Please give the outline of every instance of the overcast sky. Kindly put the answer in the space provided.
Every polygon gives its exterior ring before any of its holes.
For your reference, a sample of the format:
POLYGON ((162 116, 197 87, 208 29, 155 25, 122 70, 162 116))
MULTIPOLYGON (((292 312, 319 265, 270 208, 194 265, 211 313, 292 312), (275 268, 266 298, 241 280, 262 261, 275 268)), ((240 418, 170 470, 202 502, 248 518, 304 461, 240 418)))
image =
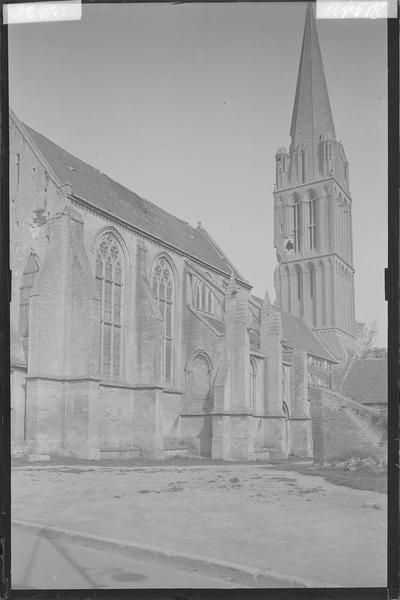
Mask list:
MULTIPOLYGON (((9 26, 10 78, 10 103, 19 118, 76 156, 170 212, 195 226, 199 219, 246 278, 254 285, 254 293, 263 297, 266 288, 274 299, 273 275, 276 259, 273 244, 273 189, 275 172, 274 155, 278 146, 289 146, 289 132, 306 9, 306 3, 245 3, 230 4, 163 5, 159 4, 83 5, 82 21, 9 26)), ((387 262, 387 168, 386 21, 382 20, 335 20, 318 20, 317 25, 337 136, 342 139, 349 163, 353 206, 356 319, 363 321, 378 320, 380 345, 386 345, 386 309, 383 286, 383 270, 387 262)))

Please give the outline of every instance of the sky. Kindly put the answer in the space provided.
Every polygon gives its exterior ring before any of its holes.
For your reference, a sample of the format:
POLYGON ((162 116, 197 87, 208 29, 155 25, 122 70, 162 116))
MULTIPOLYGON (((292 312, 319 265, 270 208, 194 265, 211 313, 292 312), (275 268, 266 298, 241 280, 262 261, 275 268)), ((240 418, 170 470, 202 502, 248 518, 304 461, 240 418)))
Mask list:
MULTIPOLYGON (((275 175, 275 152, 279 146, 290 146, 289 132, 306 10, 306 3, 243 3, 225 4, 85 4, 81 21, 9 26, 10 105, 20 119, 74 155, 173 214, 195 226, 199 220, 252 286, 255 294, 263 297, 266 289, 274 299, 273 276, 276 258, 273 242, 273 190, 275 175)), ((383 274, 387 261, 387 93, 386 20, 329 19, 316 21, 337 137, 342 140, 350 167, 350 182, 352 195, 356 309, 356 319, 363 322, 378 321, 377 345, 386 346, 386 305, 384 299, 383 274)))

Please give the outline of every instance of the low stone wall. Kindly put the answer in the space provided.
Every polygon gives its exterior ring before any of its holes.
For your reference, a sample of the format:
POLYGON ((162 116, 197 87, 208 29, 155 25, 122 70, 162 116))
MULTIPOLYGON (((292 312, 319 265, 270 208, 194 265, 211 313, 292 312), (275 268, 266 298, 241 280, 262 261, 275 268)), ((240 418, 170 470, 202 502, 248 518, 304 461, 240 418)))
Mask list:
POLYGON ((346 397, 327 389, 309 386, 309 394, 312 423, 313 447, 313 458, 315 463, 321 464, 336 461, 341 461, 357 457, 369 457, 375 461, 382 461, 386 456, 386 439, 387 421, 384 415, 372 408, 366 407, 346 397))

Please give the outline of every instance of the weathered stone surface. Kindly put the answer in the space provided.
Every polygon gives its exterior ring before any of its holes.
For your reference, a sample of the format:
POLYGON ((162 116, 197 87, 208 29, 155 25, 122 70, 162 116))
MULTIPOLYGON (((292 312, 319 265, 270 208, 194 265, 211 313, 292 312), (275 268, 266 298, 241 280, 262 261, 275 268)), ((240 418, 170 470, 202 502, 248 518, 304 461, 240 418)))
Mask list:
POLYGON ((310 398, 314 449, 314 461, 321 464, 334 461, 338 462, 352 458, 370 458, 378 462, 385 458, 387 453, 386 440, 386 434, 387 424, 386 419, 379 411, 362 405, 330 390, 310 387, 309 394, 310 398))
POLYGON ((310 380, 322 386, 331 386, 331 364, 345 359, 354 345, 354 308, 350 197, 347 162, 341 143, 336 141, 312 10, 308 8, 289 152, 282 148, 276 153, 275 236, 278 264, 275 274, 276 307, 266 294, 264 301, 250 295, 251 287, 200 224, 196 229, 143 199, 71 155, 11 116, 10 149, 11 268, 13 272, 11 312, 12 350, 12 428, 14 453, 54 454, 96 459, 106 452, 118 456, 136 451, 158 460, 182 449, 202 456, 232 460, 254 460, 258 456, 280 458, 311 456, 313 443, 316 457, 337 452, 327 440, 327 421, 348 450, 353 431, 353 448, 366 443, 354 414, 336 410, 337 398, 321 389, 315 393, 310 417, 310 380), (328 122, 330 131, 317 129, 328 122), (313 102, 304 101, 309 92, 313 102))

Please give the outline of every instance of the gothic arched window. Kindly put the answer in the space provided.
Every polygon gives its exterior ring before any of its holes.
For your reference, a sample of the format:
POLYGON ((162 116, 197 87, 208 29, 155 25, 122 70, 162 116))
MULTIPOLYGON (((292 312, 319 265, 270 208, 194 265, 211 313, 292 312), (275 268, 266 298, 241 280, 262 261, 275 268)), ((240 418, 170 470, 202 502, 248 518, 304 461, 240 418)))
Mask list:
POLYGON ((308 226, 309 230, 309 246, 311 250, 316 248, 316 201, 315 197, 310 197, 308 206, 309 210, 309 222, 308 226))
POLYGON ((321 318, 321 322, 322 326, 327 326, 327 290, 328 284, 327 279, 329 276, 329 269, 328 265, 325 265, 323 261, 320 260, 317 267, 320 275, 320 294, 321 318))
POLYGON ((340 193, 337 199, 335 220, 336 232, 336 240, 338 252, 339 256, 341 254, 342 242, 342 198, 340 193))
POLYGON ((164 383, 171 385, 174 383, 174 367, 175 359, 174 336, 174 330, 175 326, 174 322, 175 288, 174 279, 171 267, 168 261, 163 256, 156 261, 153 269, 152 280, 152 288, 154 296, 163 319, 163 373, 164 383))
POLYGON ((303 275, 301 267, 299 265, 295 265, 295 271, 294 269, 295 279, 295 293, 297 298, 298 312, 298 316, 303 316, 303 286, 302 275, 303 275))
POLYGON ((208 286, 201 281, 195 278, 194 291, 194 304, 197 309, 207 313, 213 316, 215 315, 216 304, 215 297, 213 293, 208 286))
POLYGON ((311 262, 309 265, 309 283, 310 287, 309 292, 310 298, 312 323, 315 327, 317 324, 317 318, 316 309, 317 305, 316 298, 316 272, 315 267, 311 262))
POLYGON ((293 219, 292 217, 293 229, 293 241, 294 251, 296 252, 300 251, 301 247, 300 230, 300 215, 301 205, 297 197, 292 204, 292 211, 293 219))
POLYGON ((29 295, 39 270, 39 264, 36 256, 32 251, 26 263, 22 276, 19 299, 19 331, 22 337, 23 347, 26 354, 28 349, 29 325, 29 295))
POLYGON ((345 256, 346 260, 349 260, 350 254, 350 226, 349 209, 349 205, 345 199, 343 204, 344 210, 344 240, 345 256))
POLYGON ((285 266, 282 272, 282 305, 284 310, 291 313, 291 304, 292 306, 291 297, 290 272, 288 266, 285 266))
POLYGON ((343 256, 346 260, 347 254, 347 204, 346 199, 343 200, 342 213, 342 240, 343 256))
POLYGON ((101 301, 100 318, 100 346, 99 369, 102 374, 107 375, 120 376, 122 369, 121 351, 122 347, 122 333, 123 323, 122 319, 124 274, 124 263, 122 251, 118 242, 111 233, 107 233, 100 240, 96 254, 96 284, 101 301))
POLYGON ((302 183, 305 183, 306 179, 306 169, 305 152, 303 149, 301 152, 301 179, 302 183))
POLYGON ((253 412, 256 412, 257 406, 257 372, 255 363, 253 359, 250 359, 249 380, 249 389, 250 407, 253 412))

